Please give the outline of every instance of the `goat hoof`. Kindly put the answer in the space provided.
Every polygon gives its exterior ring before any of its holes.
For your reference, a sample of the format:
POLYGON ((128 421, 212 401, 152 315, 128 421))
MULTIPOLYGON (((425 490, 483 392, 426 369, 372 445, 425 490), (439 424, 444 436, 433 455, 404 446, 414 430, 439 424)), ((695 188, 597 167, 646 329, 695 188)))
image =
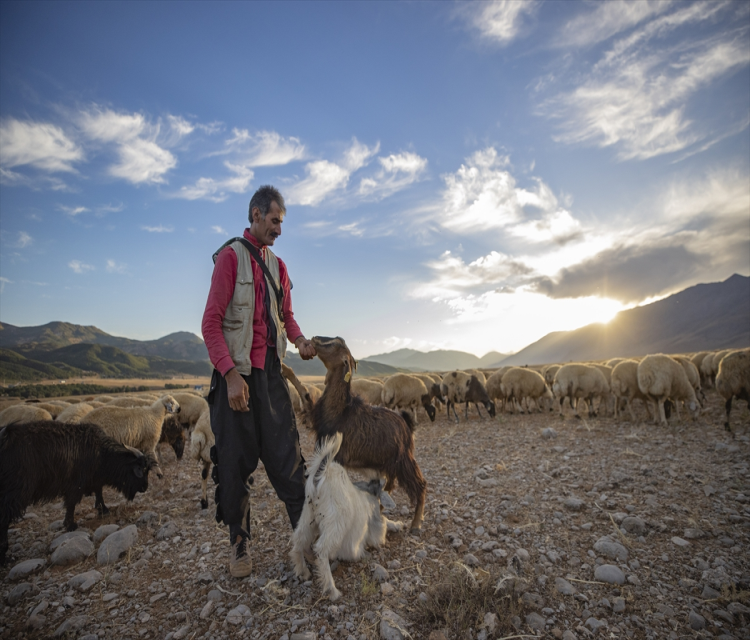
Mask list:
POLYGON ((97 511, 100 516, 108 515, 111 511, 105 506, 101 506, 103 507, 97 507, 97 511))
POLYGON ((201 509, 207 509, 208 507, 208 501, 206 500, 201 499, 201 509))

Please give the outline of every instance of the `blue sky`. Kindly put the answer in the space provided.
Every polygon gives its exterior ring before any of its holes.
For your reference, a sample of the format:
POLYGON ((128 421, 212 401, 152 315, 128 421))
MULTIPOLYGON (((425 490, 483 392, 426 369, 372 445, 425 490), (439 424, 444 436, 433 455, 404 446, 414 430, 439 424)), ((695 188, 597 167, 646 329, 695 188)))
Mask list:
POLYGON ((399 348, 462 350, 477 354, 516 351, 548 333, 606 320, 619 310, 658 299, 696 283, 723 280, 735 273, 750 275, 750 10, 748 2, 279 2, 30 3, 0 2, 0 321, 25 326, 59 320, 95 326, 115 335, 150 340, 181 329, 199 334, 215 249, 246 226, 248 201, 258 185, 275 184, 286 197, 288 212, 275 250, 290 268, 296 317, 306 335, 341 335, 358 358, 399 348))

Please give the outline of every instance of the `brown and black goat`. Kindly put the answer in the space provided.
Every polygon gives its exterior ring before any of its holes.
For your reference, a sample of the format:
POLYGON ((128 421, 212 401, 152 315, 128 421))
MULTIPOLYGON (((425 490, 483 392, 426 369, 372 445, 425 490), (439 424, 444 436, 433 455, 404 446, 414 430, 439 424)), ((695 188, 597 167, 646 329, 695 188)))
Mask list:
POLYGON ((413 421, 407 412, 397 413, 389 409, 370 405, 351 393, 351 377, 356 368, 356 363, 343 338, 316 337, 311 338, 318 356, 327 368, 325 391, 313 410, 312 421, 318 444, 338 431, 344 435, 342 445, 335 459, 344 466, 353 469, 372 470, 386 478, 385 491, 391 491, 396 480, 416 506, 414 517, 411 526, 412 531, 419 531, 422 524, 427 483, 414 457, 413 421))

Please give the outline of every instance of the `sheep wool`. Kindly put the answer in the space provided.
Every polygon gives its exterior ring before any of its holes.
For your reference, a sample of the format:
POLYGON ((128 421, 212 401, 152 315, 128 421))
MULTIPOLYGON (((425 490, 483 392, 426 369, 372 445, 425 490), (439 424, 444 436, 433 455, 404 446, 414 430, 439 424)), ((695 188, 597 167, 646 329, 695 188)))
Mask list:
POLYGON ((632 360, 623 360, 614 367, 611 376, 611 390, 615 398, 615 416, 619 418, 621 400, 625 401, 630 412, 632 422, 636 423, 636 417, 633 408, 633 400, 637 399, 641 400, 646 407, 650 418, 649 402, 649 398, 641 392, 638 384, 637 371, 639 362, 632 360))
POLYGON ((541 399, 552 400, 553 396, 546 384, 544 377, 536 371, 525 368, 513 367, 504 374, 501 382, 506 400, 511 400, 513 409, 517 406, 520 412, 524 414, 523 405, 525 401, 527 413, 531 413, 529 401, 534 400, 539 411, 542 411, 541 399))
MULTIPOLYGON (((689 410, 696 416, 698 409, 698 402, 693 388, 681 364, 669 356, 662 354, 654 354, 646 356, 639 364, 637 370, 638 384, 641 391, 657 404, 658 411, 658 418, 663 424, 667 424, 664 407, 664 403, 668 398, 674 402, 678 419, 680 418, 678 401, 685 401, 688 405, 689 410)), ((657 416, 655 411, 654 422, 657 423, 657 416)))
POLYGON ((191 459, 202 463, 201 480, 201 509, 208 509, 207 490, 207 482, 212 462, 210 456, 210 451, 215 443, 215 438, 211 428, 210 417, 210 413, 207 409, 200 416, 191 435, 190 442, 190 457, 191 459))
MULTIPOLYGON (((609 385, 603 373, 597 367, 574 363, 561 366, 555 375, 553 386, 553 392, 560 402, 560 414, 562 415, 563 400, 567 397, 572 407, 575 400, 580 398, 585 400, 588 406, 589 417, 593 417, 595 413, 593 406, 593 400, 597 397, 601 398, 609 393, 609 385)), ((580 418, 577 401, 575 407, 575 415, 580 418)))
POLYGON ((72 424, 80 423, 84 417, 94 409, 89 403, 80 403, 69 406, 65 409, 57 416, 56 421, 61 423, 72 424))
POLYGON ((435 409, 431 405, 429 393, 423 381, 409 374, 394 374, 385 380, 383 385, 382 398, 383 406, 390 408, 408 409, 412 411, 414 419, 414 424, 418 424, 417 411, 419 406, 423 407, 433 422, 435 418, 435 409))
POLYGON ((53 417, 48 411, 42 408, 32 405, 19 404, 7 408, 0 413, 0 428, 16 423, 28 423, 40 421, 52 421, 53 417))
POLYGON ((208 402, 202 397, 189 392, 179 392, 172 395, 179 404, 180 408, 179 415, 179 421, 184 427, 189 429, 193 428, 204 411, 208 410, 208 402))
POLYGON ((732 401, 734 397, 745 401, 750 409, 750 350, 735 351, 725 356, 719 366, 719 370, 716 377, 716 390, 725 400, 726 421, 724 425, 726 430, 731 432, 729 418, 732 406, 732 401))
POLYGON ((361 378, 352 379, 351 386, 351 393, 361 398, 370 405, 380 406, 382 402, 382 396, 384 385, 378 381, 361 378))

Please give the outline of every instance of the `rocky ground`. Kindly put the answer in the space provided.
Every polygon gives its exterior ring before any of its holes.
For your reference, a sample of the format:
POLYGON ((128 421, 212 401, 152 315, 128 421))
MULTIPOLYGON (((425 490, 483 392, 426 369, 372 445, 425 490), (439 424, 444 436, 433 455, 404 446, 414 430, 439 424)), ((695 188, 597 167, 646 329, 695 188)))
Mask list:
MULTIPOLYGON (((261 638, 309 640, 335 638, 589 638, 750 638, 750 414, 744 405, 733 414, 734 438, 723 430, 723 403, 711 393, 708 407, 697 422, 675 420, 667 428, 605 417, 579 421, 569 414, 502 415, 491 421, 473 416, 457 425, 442 412, 431 425, 423 414, 417 432, 416 457, 429 484, 422 535, 390 534, 386 545, 361 562, 335 564, 334 579, 344 596, 335 604, 322 597, 318 583, 295 579, 288 561, 290 531, 286 517, 261 468, 255 473, 253 575, 241 581, 228 576, 229 543, 226 529, 215 524, 212 510, 200 511, 199 465, 163 449, 165 478, 151 478, 149 491, 128 504, 118 493, 104 491, 112 514, 99 519, 89 497, 77 508, 80 538, 60 540, 63 511, 59 504, 32 506, 10 532, 11 553, 0 582, 0 638, 261 638), (125 554, 111 565, 105 559, 121 552, 125 554)), ((411 519, 403 492, 395 490, 395 518, 411 519)), ((309 458, 314 444, 309 432, 301 433, 303 452, 309 458)))

